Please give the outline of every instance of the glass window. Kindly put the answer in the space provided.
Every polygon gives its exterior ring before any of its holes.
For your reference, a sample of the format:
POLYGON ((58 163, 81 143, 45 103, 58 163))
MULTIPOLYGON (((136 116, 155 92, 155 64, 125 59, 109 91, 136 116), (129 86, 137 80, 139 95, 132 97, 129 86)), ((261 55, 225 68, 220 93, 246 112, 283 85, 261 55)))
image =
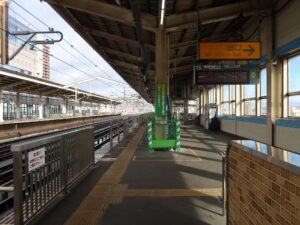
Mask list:
POLYGON ((261 99, 261 115, 267 115, 267 99, 261 99))
POLYGON ((236 114, 236 102, 232 102, 231 105, 231 114, 234 115, 236 114))
POLYGON ((267 70, 266 68, 262 68, 260 72, 260 114, 263 115, 267 115, 267 83, 267 70))
POLYGON ((244 102, 244 114, 246 115, 255 116, 256 114, 256 100, 247 100, 245 101, 244 102))
POLYGON ((248 84, 250 85, 244 85, 244 99, 255 98, 256 96, 256 85, 252 84, 248 84))
POLYGON ((289 73, 288 92, 295 92, 300 91, 300 55, 298 55, 298 56, 290 58, 288 61, 288 63, 289 73))
POLYGON ((216 103, 216 90, 217 89, 213 88, 209 90, 209 103, 216 103))
POLYGON ((222 96, 222 100, 223 102, 228 101, 229 101, 229 85, 224 85, 222 89, 223 91, 222 96))
POLYGON ((222 112, 225 116, 226 115, 230 114, 230 106, 229 108, 230 105, 227 101, 226 103, 222 103, 222 112))
POLYGON ((256 84, 251 84, 247 85, 244 85, 243 88, 243 95, 244 111, 244 115, 249 116, 255 116, 256 114, 256 84))
POLYGON ((288 100, 288 116, 296 117, 300 117, 300 55, 294 57, 292 57, 288 59, 288 96, 287 94, 288 100))
POLYGON ((295 117, 299 117, 300 115, 300 95, 295 95, 297 96, 290 96, 289 99, 289 116, 295 117))
POLYGON ((235 100, 236 98, 236 86, 235 85, 231 85, 231 98, 230 96, 231 100, 235 100))
POLYGON ((261 70, 260 77, 261 75, 260 80, 261 92, 261 96, 267 96, 267 69, 265 68, 261 70))

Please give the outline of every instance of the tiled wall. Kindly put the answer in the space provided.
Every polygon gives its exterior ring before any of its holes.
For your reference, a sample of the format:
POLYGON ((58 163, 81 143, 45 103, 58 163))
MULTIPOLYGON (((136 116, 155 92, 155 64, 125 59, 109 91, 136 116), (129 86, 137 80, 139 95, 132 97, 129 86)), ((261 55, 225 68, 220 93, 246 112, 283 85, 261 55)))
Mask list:
POLYGON ((297 175, 264 160, 243 150, 240 150, 234 147, 229 150, 228 163, 228 219, 229 225, 300 225, 300 176, 297 175))

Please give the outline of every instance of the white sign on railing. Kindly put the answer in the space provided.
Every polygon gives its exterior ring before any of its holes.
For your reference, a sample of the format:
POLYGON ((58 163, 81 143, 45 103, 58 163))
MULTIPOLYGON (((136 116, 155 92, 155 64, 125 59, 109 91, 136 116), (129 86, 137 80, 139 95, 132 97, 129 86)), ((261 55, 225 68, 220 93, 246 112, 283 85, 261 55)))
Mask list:
POLYGON ((38 168, 44 165, 45 163, 45 147, 29 152, 28 155, 28 170, 29 172, 38 168))

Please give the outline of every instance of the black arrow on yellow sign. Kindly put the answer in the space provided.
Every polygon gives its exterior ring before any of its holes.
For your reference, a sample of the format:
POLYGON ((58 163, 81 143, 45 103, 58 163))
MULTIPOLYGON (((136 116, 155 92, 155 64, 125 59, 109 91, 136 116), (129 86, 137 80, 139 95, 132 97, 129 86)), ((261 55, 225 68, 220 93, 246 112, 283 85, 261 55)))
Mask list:
POLYGON ((242 51, 246 52, 250 53, 248 54, 249 56, 253 54, 255 51, 255 49, 250 45, 248 45, 248 49, 245 49, 242 51))

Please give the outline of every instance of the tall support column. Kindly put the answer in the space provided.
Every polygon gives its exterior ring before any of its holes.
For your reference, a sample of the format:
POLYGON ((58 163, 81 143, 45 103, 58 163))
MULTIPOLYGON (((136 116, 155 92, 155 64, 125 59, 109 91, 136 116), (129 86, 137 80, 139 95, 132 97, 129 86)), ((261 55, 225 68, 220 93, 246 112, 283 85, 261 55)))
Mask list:
POLYGON ((242 104, 242 85, 236 85, 236 116, 240 116, 243 115, 242 104))
POLYGON ((8 1, 6 0, 0 0, 0 41, 0 64, 8 64, 8 33, 4 31, 8 31, 8 1))
MULTIPOLYGON (((168 66, 169 68, 168 57, 168 35, 166 31, 162 29, 159 29, 156 34, 156 82, 169 84, 168 66)), ((169 87, 168 90, 167 94, 169 94, 169 87)))
POLYGON ((0 89, 0 122, 3 122, 4 121, 3 108, 3 99, 4 95, 3 97, 3 91, 1 87, 0 89))
POLYGON ((275 119, 278 113, 278 104, 277 93, 278 89, 276 84, 278 79, 277 76, 277 70, 275 61, 276 61, 276 43, 275 20, 275 16, 270 16, 266 21, 266 25, 267 32, 266 30, 267 38, 268 42, 266 43, 267 55, 267 111, 267 138, 266 142, 270 145, 274 145, 274 131, 275 119))
POLYGON ((98 114, 101 114, 101 103, 99 103, 98 112, 98 114))
POLYGON ((20 112, 20 93, 18 92, 17 91, 16 96, 15 109, 16 115, 16 119, 19 119, 21 117, 20 112))
POLYGON ((184 123, 187 124, 188 122, 188 99, 185 99, 184 102, 184 123))
POLYGON ((79 107, 78 108, 79 112, 79 116, 80 116, 84 115, 82 113, 82 101, 80 99, 79 103, 79 107))
POLYGON ((156 136, 155 136, 157 140, 163 140, 168 138, 168 124, 163 122, 167 122, 167 116, 165 107, 166 105, 166 101, 162 99, 165 95, 169 96, 169 73, 168 68, 169 70, 168 43, 168 35, 165 29, 158 29, 156 33, 156 88, 160 88, 156 92, 160 92, 161 96, 156 96, 155 103, 156 107, 156 120, 155 118, 156 123, 154 124, 155 128, 156 136), (156 97, 162 98, 159 101, 159 105, 156 101, 158 98, 156 97))
POLYGON ((199 91, 199 123, 201 126, 202 113, 202 109, 204 109, 204 97, 203 90, 201 91, 199 91))
POLYGON ((44 117, 44 107, 42 99, 42 95, 40 95, 38 100, 39 102, 39 119, 43 119, 44 117))
POLYGON ((68 103, 68 99, 66 98, 64 98, 63 101, 62 110, 62 114, 65 115, 67 114, 68 103))
POLYGON ((90 113, 90 116, 94 115, 93 114, 93 104, 94 103, 90 102, 90 111, 89 109, 90 113))

